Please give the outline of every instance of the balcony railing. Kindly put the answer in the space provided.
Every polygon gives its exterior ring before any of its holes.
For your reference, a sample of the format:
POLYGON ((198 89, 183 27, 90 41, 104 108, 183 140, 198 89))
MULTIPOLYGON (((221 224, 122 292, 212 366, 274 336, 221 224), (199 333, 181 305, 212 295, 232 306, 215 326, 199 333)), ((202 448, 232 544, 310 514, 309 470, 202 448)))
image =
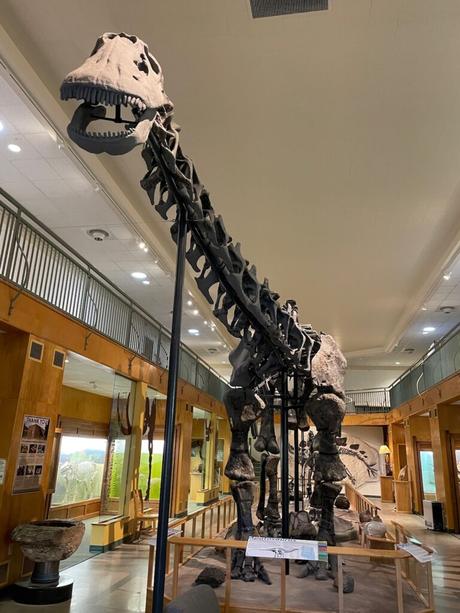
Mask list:
POLYGON ((413 365, 400 376, 389 388, 392 407, 396 407, 416 396, 460 370, 460 324, 437 342, 413 365))
MULTIPOLYGON (((44 225, 6 192, 0 188, 0 277, 15 285, 18 291, 10 302, 10 313, 22 292, 27 292, 84 324, 89 328, 124 346, 143 358, 164 368, 168 368, 170 333, 141 307, 120 290, 68 245, 44 225)), ((228 385, 215 371, 188 348, 181 345, 180 377, 221 401, 228 385)))
POLYGON ((397 407, 413 398, 452 375, 460 371, 460 323, 441 339, 435 343, 426 353, 387 388, 379 388, 363 390, 347 390, 347 412, 384 412, 397 407))
POLYGON ((388 390, 384 388, 373 388, 375 389, 352 390, 346 390, 346 409, 347 413, 373 413, 388 412, 390 409, 390 395, 388 390))

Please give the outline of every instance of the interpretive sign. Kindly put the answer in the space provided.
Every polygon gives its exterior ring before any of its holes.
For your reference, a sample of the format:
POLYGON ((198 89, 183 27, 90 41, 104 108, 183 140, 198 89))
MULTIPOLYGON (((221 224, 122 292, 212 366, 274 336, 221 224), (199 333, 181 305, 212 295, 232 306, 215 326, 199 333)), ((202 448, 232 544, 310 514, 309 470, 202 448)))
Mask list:
POLYGON ((23 421, 23 428, 20 442, 20 446, 13 488, 13 494, 29 492, 39 490, 42 477, 44 464, 50 420, 50 418, 45 417, 25 415, 23 421))
POLYGON ((421 546, 411 543, 406 543, 402 544, 397 544, 398 549, 405 551, 420 562, 420 563, 424 563, 431 562, 433 558, 433 553, 429 552, 421 546))
POLYGON ((319 561, 327 561, 327 545, 326 541, 301 540, 291 539, 260 537, 250 537, 247 544, 246 555, 252 557, 319 561))

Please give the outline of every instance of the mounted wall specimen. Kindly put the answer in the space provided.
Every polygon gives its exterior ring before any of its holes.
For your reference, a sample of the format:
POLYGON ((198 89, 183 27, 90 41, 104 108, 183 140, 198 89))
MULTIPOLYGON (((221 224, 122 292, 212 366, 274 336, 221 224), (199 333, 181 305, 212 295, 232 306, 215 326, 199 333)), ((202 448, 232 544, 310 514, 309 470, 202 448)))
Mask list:
MULTIPOLYGON (((266 460, 266 474, 271 478, 269 502, 259 501, 260 513, 274 525, 279 518, 275 473, 279 448, 274 434, 273 411, 275 407, 290 414, 291 426, 308 430, 307 415, 318 429, 312 444, 315 451, 313 478, 315 486, 310 503, 322 511, 318 537, 334 545, 333 503, 341 487, 336 483, 347 475, 339 457, 336 443, 345 409, 343 379, 346 361, 332 338, 299 323, 296 302, 289 299, 284 305, 278 302, 279 295, 271 290, 267 279, 259 283, 255 267, 244 258, 239 243, 234 243, 226 229, 222 217, 215 213, 209 194, 202 184, 192 161, 183 153, 179 141, 179 129, 173 120, 173 105, 165 93, 161 68, 145 43, 134 35, 107 33, 99 38, 91 55, 81 66, 67 75, 61 87, 61 98, 82 100, 68 127, 68 134, 79 146, 92 153, 124 154, 140 143, 147 171, 141 182, 157 212, 166 220, 171 213, 177 213, 170 230, 174 241, 179 241, 178 211, 185 213, 188 246, 186 258, 197 275, 196 280, 199 289, 213 307, 213 314, 239 342, 229 357, 233 368, 230 388, 224 399, 232 429, 232 446, 225 473, 233 482, 232 490, 238 509, 238 536, 243 539, 254 533, 252 514, 254 469, 248 453, 248 433, 256 420, 262 417, 262 423, 256 443, 257 449, 269 454, 266 460)), ((250 582, 256 576, 268 580, 259 561, 244 560, 241 554, 234 554, 233 575, 250 582)), ((283 530, 286 531, 288 510, 284 506, 283 530)), ((287 449, 287 431, 285 439, 283 449, 287 449)))

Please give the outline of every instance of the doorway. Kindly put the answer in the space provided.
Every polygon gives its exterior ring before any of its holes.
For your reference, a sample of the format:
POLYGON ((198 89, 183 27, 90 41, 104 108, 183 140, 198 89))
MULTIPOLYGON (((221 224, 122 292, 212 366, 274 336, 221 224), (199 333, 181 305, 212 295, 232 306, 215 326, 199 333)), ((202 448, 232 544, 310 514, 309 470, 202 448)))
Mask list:
POLYGON ((456 511, 455 532, 460 533, 460 435, 456 434, 457 435, 450 435, 452 465, 452 474, 454 482, 454 500, 456 507, 456 511))
POLYGON ((430 443, 426 442, 417 442, 417 456, 419 488, 421 497, 420 504, 421 509, 423 505, 423 500, 436 500, 436 488, 434 464, 434 455, 430 443))

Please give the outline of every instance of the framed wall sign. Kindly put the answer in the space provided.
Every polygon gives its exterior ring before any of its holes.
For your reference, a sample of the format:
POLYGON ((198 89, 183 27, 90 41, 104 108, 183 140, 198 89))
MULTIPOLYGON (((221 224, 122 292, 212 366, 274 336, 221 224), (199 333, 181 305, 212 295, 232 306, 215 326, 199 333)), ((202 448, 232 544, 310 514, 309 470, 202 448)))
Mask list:
POLYGON ((39 490, 42 478, 44 467, 44 460, 47 446, 47 442, 50 422, 50 418, 46 417, 25 415, 23 421, 23 426, 16 470, 13 486, 13 494, 25 493, 39 490))

